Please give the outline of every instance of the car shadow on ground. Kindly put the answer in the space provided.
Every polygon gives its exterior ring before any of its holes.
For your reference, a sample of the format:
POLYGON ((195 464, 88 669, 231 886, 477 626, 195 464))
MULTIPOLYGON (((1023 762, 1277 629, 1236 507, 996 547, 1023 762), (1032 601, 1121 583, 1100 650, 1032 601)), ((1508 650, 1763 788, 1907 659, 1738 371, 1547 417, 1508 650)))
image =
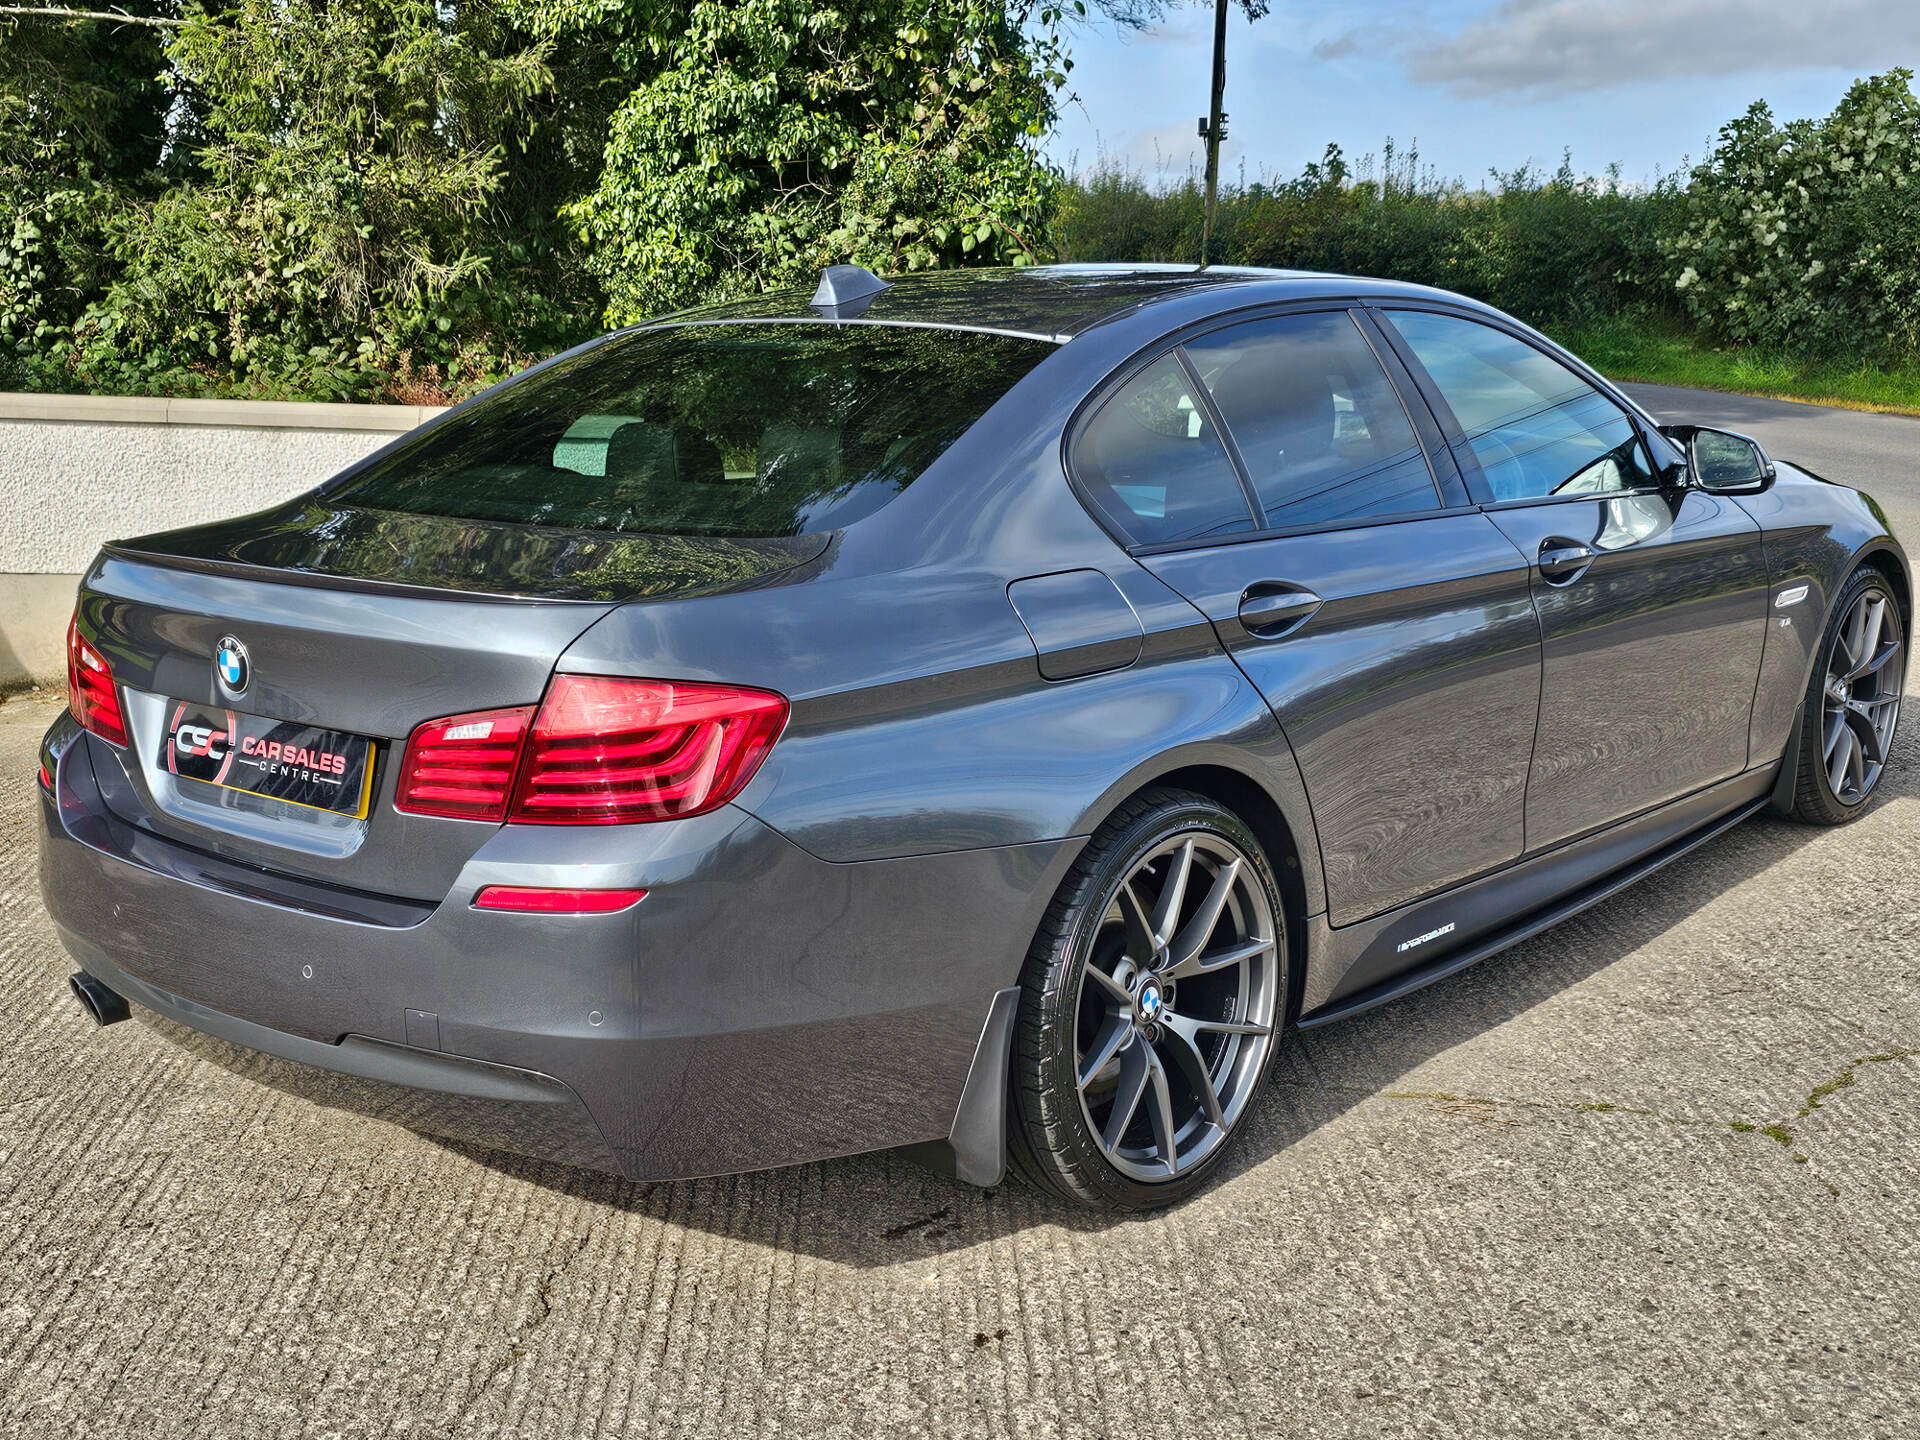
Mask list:
MULTIPOLYGON (((1751 820, 1666 867, 1654 883, 1634 886, 1589 911, 1582 933, 1599 941, 1570 947, 1548 932, 1405 998, 1327 1028, 1290 1036, 1276 1062, 1272 1087, 1206 1196, 1272 1159, 1437 1055, 1478 1037, 1633 954, 1722 894, 1785 860, 1821 831, 1768 817, 1751 820)), ((655 1218, 854 1267, 889 1265, 990 1243, 1038 1225, 1091 1234, 1128 1221, 1059 1202, 1012 1181, 986 1192, 934 1174, 895 1154, 877 1154, 737 1177, 640 1186, 455 1145, 472 1159, 575 1197, 600 1201, 655 1218)), ((1908 788, 1890 766, 1879 804, 1901 803, 1908 788)))
MULTIPOLYGON (((1268 1093, 1213 1183, 1187 1204, 1199 1204, 1289 1149, 1436 1056, 1483 1035, 1633 954, 1729 890, 1787 859, 1823 831, 1763 815, 1717 837, 1662 870, 1654 882, 1632 886, 1569 923, 1581 925, 1584 943, 1570 947, 1553 929, 1407 997, 1328 1027, 1289 1036, 1281 1048, 1268 1093)), ((740 1242, 860 1269, 890 1266, 992 1244, 1041 1226, 1088 1236, 1140 1218, 1093 1213, 1010 1181, 992 1190, 977 1189, 931 1172, 897 1153, 883 1152, 731 1177, 649 1185, 502 1153, 429 1135, 430 1142, 480 1165, 588 1206, 603 1206, 740 1242)), ((252 1054, 143 1016, 177 1042, 228 1069, 324 1105, 355 1109, 325 1092, 294 1083, 252 1054)), ((1902 736, 1885 774, 1875 807, 1911 802, 1915 743, 1902 736)))

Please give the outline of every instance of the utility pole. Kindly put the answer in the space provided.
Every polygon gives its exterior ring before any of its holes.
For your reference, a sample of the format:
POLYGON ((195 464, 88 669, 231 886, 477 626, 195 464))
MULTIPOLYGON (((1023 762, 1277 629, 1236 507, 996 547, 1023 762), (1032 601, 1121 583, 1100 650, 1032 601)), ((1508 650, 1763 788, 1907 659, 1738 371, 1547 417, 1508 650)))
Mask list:
POLYGON ((1212 69, 1209 116, 1199 122, 1199 134, 1206 144, 1203 226, 1199 264, 1204 266, 1208 263, 1211 237, 1215 220, 1220 142, 1225 138, 1226 113, 1222 109, 1225 79, 1225 52, 1228 0, 1215 0, 1212 69))

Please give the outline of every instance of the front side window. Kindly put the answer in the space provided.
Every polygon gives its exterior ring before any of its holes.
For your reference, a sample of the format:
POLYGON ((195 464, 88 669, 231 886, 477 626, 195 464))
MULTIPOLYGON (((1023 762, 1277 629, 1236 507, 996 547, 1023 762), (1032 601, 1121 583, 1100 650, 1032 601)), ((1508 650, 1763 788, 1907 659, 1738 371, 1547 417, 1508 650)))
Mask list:
POLYGON ((1186 347, 1241 454, 1270 529, 1437 508, 1440 502, 1427 462, 1397 392, 1350 314, 1338 311, 1278 316, 1239 324, 1207 334, 1186 347))
POLYGON ((1656 480, 1634 424, 1622 408, 1555 359, 1500 330, 1453 315, 1400 310, 1389 315, 1456 418, 1496 501, 1633 490, 1653 486, 1656 480))
POLYGON ((1221 439, 1178 358, 1170 353, 1151 364, 1109 399, 1075 437, 1071 465, 1085 492, 1113 525, 1138 544, 1197 541, 1255 528, 1251 508, 1221 439))
POLYGON ((889 326, 806 324, 677 326, 636 333, 550 367, 452 419, 327 494, 330 500, 375 509, 550 527, 662 535, 773 538, 834 530, 870 514, 904 489, 1019 379, 1056 348, 1049 342, 1002 335, 889 326))

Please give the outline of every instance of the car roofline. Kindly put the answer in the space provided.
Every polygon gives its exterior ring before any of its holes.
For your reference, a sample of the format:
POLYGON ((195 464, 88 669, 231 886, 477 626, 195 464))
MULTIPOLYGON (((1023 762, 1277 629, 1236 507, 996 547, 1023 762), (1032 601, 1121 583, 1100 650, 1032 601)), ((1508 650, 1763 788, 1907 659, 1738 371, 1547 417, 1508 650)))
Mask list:
POLYGON ((1206 267, 1166 263, 1073 264, 925 271, 902 275, 868 299, 875 311, 836 315, 813 311, 807 290, 792 286, 666 312, 613 332, 619 334, 678 326, 753 323, 888 324, 1032 338, 1062 344, 1133 315, 1187 299, 1252 290, 1267 291, 1272 301, 1346 299, 1367 303, 1396 299, 1474 303, 1470 297, 1412 282, 1318 270, 1215 265, 1206 267), (1068 282, 1125 281, 1131 278, 1147 284, 1101 297, 1088 294, 1048 296, 1044 291, 1007 297, 1016 313, 981 318, 967 314, 962 298, 969 279, 991 287, 1017 277, 1068 282), (928 283, 946 292, 947 306, 931 312, 915 303, 928 283))
POLYGON ((1064 344, 1074 337, 1071 333, 1034 331, 1015 328, 929 320, 783 315, 700 318, 696 316, 678 315, 640 323, 615 333, 628 334, 682 328, 738 327, 777 325, 924 329, 992 335, 1064 344))
POLYGON ((726 324, 859 324, 1006 336, 1061 346, 1119 322, 1172 305, 1191 314, 1194 301, 1226 312, 1241 307, 1299 301, 1343 301, 1368 305, 1401 301, 1444 303, 1501 314, 1485 303, 1436 286, 1375 276, 1230 265, 1047 265, 978 271, 927 271, 902 276, 873 297, 878 312, 834 315, 813 310, 804 291, 793 288, 679 309, 614 330, 609 338, 654 330, 726 324), (1058 308, 1044 294, 1017 297, 1015 312, 984 316, 953 300, 965 295, 969 275, 986 285, 1019 276, 1121 280, 1134 276, 1143 282, 1165 282, 1106 295, 1110 303, 1070 303, 1058 308), (913 303, 923 281, 943 287, 946 303, 933 308, 913 303), (908 300, 906 314, 886 308, 908 300))

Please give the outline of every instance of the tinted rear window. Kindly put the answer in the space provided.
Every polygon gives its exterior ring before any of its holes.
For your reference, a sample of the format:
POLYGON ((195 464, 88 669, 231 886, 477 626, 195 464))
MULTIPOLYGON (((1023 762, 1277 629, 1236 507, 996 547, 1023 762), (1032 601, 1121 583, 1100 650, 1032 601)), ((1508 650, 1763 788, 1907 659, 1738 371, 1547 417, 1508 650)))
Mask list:
POLYGON ((945 330, 803 324, 694 327, 642 332, 549 368, 433 431, 330 493, 333 501, 386 510, 598 531, 771 538, 840 528, 878 509, 910 483, 1013 384, 1056 347, 1046 341, 945 330))

